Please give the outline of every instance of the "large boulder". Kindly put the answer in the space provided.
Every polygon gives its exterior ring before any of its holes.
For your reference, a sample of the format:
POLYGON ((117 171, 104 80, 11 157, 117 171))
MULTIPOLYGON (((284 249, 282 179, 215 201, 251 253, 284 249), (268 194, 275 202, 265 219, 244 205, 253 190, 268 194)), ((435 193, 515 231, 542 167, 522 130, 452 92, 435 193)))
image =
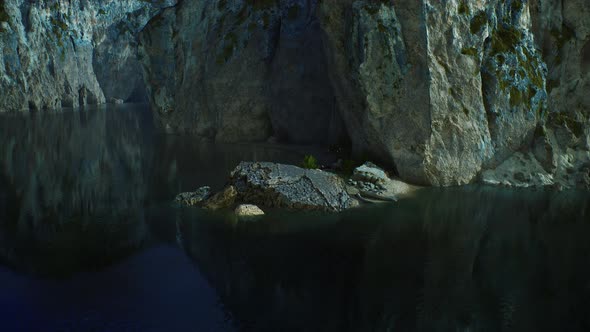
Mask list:
POLYGON ((325 171, 312 169, 305 169, 290 165, 278 164, 266 162, 242 162, 232 171, 230 182, 237 189, 239 201, 267 207, 276 207, 299 210, 341 211, 358 205, 358 201, 347 193, 345 182, 339 176, 325 171))

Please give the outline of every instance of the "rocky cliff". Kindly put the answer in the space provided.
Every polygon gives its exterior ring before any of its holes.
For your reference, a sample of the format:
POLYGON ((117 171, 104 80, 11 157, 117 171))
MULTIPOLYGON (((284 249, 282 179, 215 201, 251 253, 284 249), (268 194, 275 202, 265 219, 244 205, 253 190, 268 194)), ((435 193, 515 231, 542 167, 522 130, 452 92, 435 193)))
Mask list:
POLYGON ((80 0, 43 0, 39 1, 3 0, 0 4, 0 111, 28 109, 54 109, 104 103, 112 98, 126 100, 145 99, 145 91, 141 69, 137 57, 137 33, 161 8, 174 4, 174 0, 102 0, 98 1, 80 0))
POLYGON ((430 185, 455 185, 477 181, 525 186, 532 185, 588 186, 589 134, 587 96, 590 16, 583 0, 569 1, 564 5, 538 0, 432 1, 397 1, 235 0, 199 1, 187 0, 155 17, 142 33, 140 49, 150 99, 162 127, 169 132, 186 132, 221 141, 263 140, 272 135, 290 142, 351 142, 353 153, 385 162, 407 181, 430 185))
POLYGON ((529 0, 436 1, 316 0, 183 0, 101 0, 41 1, 7 0, 0 4, 0 110, 56 108, 102 103, 114 98, 130 101, 148 97, 159 125, 167 132, 193 134, 206 139, 226 142, 261 141, 274 137, 285 142, 333 144, 351 148, 356 158, 369 158, 387 165, 406 181, 419 184, 443 186, 476 182, 528 186, 588 187, 590 183, 590 98, 586 93, 590 80, 590 13, 585 0, 555 1, 529 0))

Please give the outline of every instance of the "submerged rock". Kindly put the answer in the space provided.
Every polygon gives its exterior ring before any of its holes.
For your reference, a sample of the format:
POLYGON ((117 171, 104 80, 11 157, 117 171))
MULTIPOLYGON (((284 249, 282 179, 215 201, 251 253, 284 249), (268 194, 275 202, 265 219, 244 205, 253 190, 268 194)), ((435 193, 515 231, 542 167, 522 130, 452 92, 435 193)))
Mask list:
POLYGON ((358 201, 347 193, 345 181, 333 173, 312 169, 304 169, 296 166, 263 162, 242 162, 232 171, 230 182, 237 189, 239 201, 270 207, 277 207, 298 210, 340 211, 358 206, 358 201))
POLYGON ((211 188, 207 186, 198 188, 195 192, 189 192, 181 193, 176 196, 175 201, 183 205, 188 206, 196 206, 201 204, 211 196, 211 188))

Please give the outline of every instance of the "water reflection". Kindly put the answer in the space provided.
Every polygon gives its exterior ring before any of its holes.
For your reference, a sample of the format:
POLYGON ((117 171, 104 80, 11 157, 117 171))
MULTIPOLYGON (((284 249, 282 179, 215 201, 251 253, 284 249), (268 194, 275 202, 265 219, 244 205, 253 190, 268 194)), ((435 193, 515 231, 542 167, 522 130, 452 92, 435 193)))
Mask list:
POLYGON ((12 310, 0 312, 0 329, 5 330, 28 317, 42 317, 41 324, 72 330, 135 328, 137 322, 160 322, 155 325, 141 325, 141 329, 194 330, 195 325, 205 330, 223 320, 221 331, 233 325, 240 331, 531 331, 547 330, 586 331, 590 329, 590 196, 589 192, 551 192, 475 187, 424 190, 417 197, 391 204, 337 214, 293 214, 272 210, 259 222, 240 222, 224 214, 213 214, 193 208, 177 209, 168 204, 177 192, 208 184, 220 189, 229 171, 241 160, 272 160, 293 163, 301 160, 301 151, 261 145, 218 145, 199 143, 188 137, 160 136, 151 131, 150 115, 142 109, 20 116, 2 115, 0 123, 0 262, 0 307, 12 310), (123 319, 126 311, 134 318, 131 322, 123 319), (72 309, 82 302, 81 310, 72 309))
POLYGON ((9 115, 2 116, 0 123, 0 174, 4 199, 0 214, 4 219, 17 221, 22 228, 34 225, 45 225, 49 222, 88 221, 88 219, 142 219, 141 210, 137 208, 143 205, 146 195, 146 161, 151 158, 150 146, 142 143, 143 139, 140 119, 137 112, 114 112, 103 110, 90 112, 43 113, 13 116, 9 115))
POLYGON ((183 246, 208 277, 239 322, 242 331, 529 331, 551 330, 586 331, 590 326, 590 243, 586 240, 590 234, 590 196, 586 193, 550 193, 531 191, 512 191, 489 188, 462 188, 424 191, 416 199, 385 207, 347 213, 341 216, 288 216, 272 214, 258 224, 232 224, 221 219, 209 224, 188 219, 183 226, 183 246))

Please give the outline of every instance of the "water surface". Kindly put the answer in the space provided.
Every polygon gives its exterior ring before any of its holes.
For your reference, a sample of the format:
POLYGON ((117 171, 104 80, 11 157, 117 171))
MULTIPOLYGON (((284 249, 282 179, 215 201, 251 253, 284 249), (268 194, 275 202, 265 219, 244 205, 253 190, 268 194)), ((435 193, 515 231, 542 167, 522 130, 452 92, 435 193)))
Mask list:
POLYGON ((225 213, 208 213, 195 208, 176 208, 170 203, 176 193, 207 185, 221 189, 230 170, 241 160, 252 160, 297 163, 314 148, 261 145, 223 145, 199 142, 190 137, 158 135, 153 128, 149 112, 139 105, 114 108, 60 113, 0 114, 0 331, 373 331, 590 331, 590 197, 589 193, 518 190, 476 186, 424 190, 412 198, 400 202, 334 214, 270 212, 258 222, 239 222, 225 213))

